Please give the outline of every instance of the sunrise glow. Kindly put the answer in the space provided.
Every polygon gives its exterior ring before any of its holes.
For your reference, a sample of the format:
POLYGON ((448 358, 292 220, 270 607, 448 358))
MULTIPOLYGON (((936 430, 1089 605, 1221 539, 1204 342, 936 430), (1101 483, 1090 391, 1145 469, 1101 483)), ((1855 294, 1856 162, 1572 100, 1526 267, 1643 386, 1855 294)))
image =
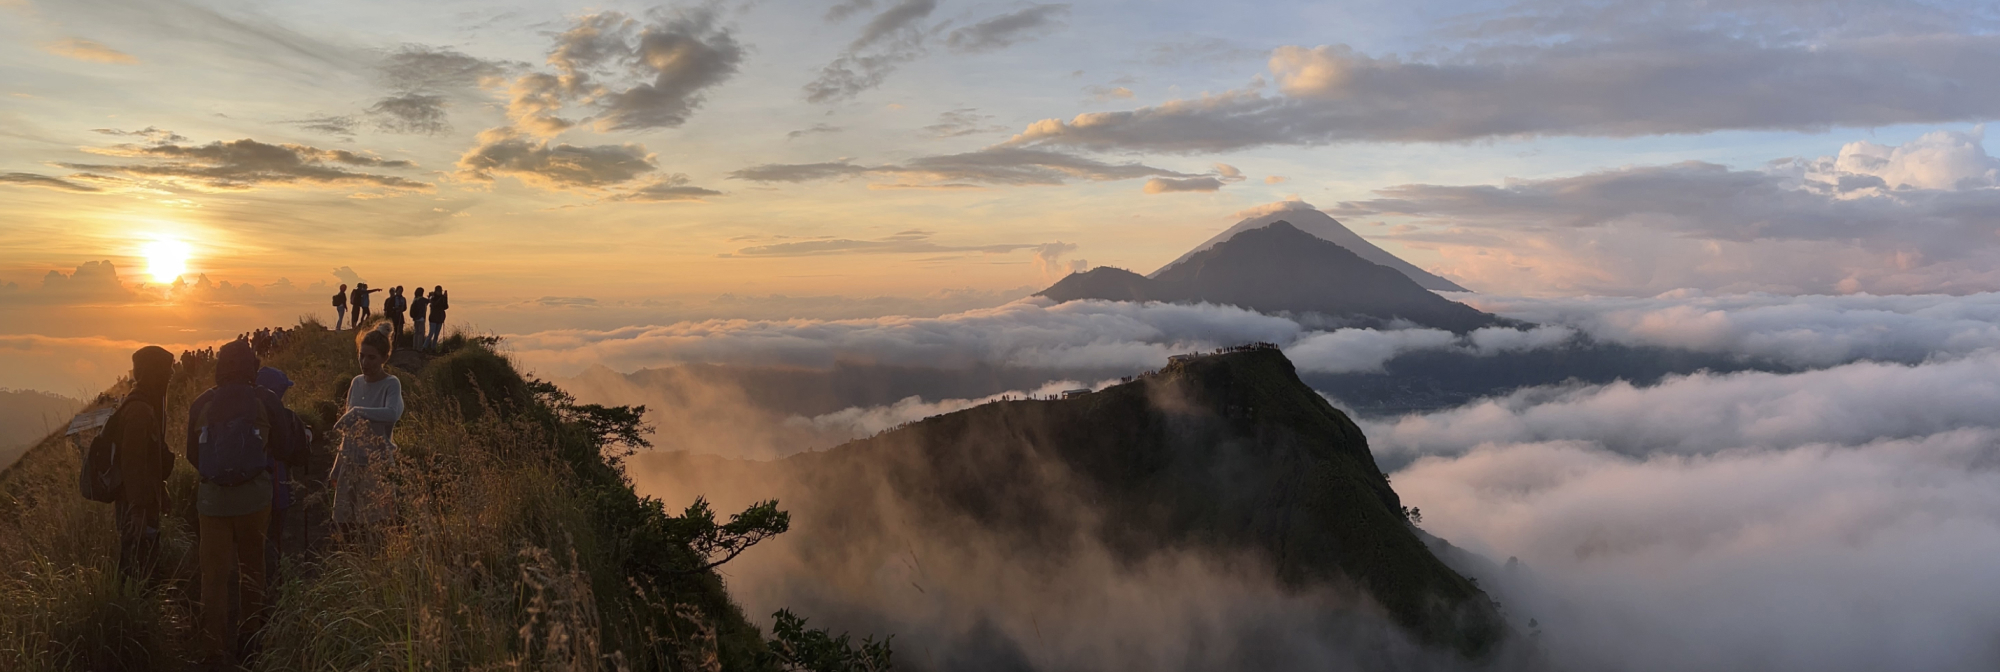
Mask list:
POLYGON ((191 246, 183 241, 168 239, 163 239, 146 244, 141 252, 147 261, 147 272, 155 282, 165 283, 170 282, 186 272, 188 260, 191 254, 191 246))

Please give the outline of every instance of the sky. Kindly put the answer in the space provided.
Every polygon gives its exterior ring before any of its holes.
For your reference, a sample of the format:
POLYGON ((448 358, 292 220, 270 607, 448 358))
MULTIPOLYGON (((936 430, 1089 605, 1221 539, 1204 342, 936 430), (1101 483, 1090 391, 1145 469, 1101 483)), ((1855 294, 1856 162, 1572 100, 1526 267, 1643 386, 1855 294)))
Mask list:
MULTIPOLYGON (((522 367, 613 403, 651 403, 661 424, 740 457, 775 458, 810 440, 841 441, 1000 397, 1105 385, 1193 349, 1272 341, 1306 374, 1371 373, 1401 354, 1439 352, 1499 357, 1593 341, 1736 357, 1766 370, 1527 388, 1449 408, 1358 420, 1405 503, 1423 509, 1424 529, 1521 572, 1486 581, 1514 614, 1541 619, 1547 652, 1570 669, 1996 669, 2000 458, 2000 167, 1986 135, 2000 112, 2000 9, 1991 3, 1874 1, 1290 2, 855 0, 650 3, 117 0, 0 0, 0 386, 90 397, 126 370, 134 348, 209 346, 249 329, 331 316, 328 298, 340 283, 450 287, 454 324, 499 335, 522 367), (1426 329, 1346 329, 1224 306, 1045 301, 1028 296, 1074 270, 1110 265, 1149 273, 1242 219, 1276 209, 1319 208, 1379 246, 1473 291, 1449 297, 1535 326, 1458 334, 1426 329), (919 398, 785 419, 706 388, 644 389, 616 374, 689 362, 818 368, 838 362, 1046 369, 1050 383, 974 399, 919 398)), ((1200 622, 1260 588, 1194 564, 1149 579, 1180 590, 1160 618, 1200 622)), ((787 605, 780 554, 751 559, 731 581, 754 609, 787 605)), ((1171 628, 1104 640, 1109 647, 1150 642, 1171 628)), ((768 492, 708 492, 720 506, 768 492)))
POLYGON ((1380 246, 1485 295, 1500 297, 1647 297, 1680 290, 1791 295, 1980 293, 2000 289, 2000 164, 1986 151, 1984 123, 2000 113, 1984 64, 2000 56, 1999 13, 1982 3, 1798 2, 1393 3, 955 2, 948 0, 656 3, 139 2, 3 0, 0 49, 0 310, 0 385, 74 393, 103 386, 137 343, 200 344, 318 312, 340 282, 450 287, 465 321, 506 334, 661 326, 708 319, 782 320, 938 316, 1005 305, 1076 269, 1107 264, 1150 272, 1257 208, 1288 199, 1326 210, 1380 246), (151 268, 182 249, 184 268, 151 268))

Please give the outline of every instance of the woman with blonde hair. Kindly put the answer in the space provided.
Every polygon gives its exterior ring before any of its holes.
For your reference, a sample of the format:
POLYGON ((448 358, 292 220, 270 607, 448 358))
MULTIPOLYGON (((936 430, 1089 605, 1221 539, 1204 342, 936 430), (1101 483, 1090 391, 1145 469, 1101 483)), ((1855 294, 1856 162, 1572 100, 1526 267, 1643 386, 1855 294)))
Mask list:
POLYGON ((383 475, 395 464, 397 451, 392 439, 394 426, 404 412, 400 380, 385 370, 394 345, 385 329, 364 331, 357 339, 357 355, 361 373, 351 380, 346 400, 346 411, 334 426, 341 436, 340 445, 330 477, 334 499, 332 516, 337 530, 346 535, 389 521, 395 513, 393 494, 383 475))

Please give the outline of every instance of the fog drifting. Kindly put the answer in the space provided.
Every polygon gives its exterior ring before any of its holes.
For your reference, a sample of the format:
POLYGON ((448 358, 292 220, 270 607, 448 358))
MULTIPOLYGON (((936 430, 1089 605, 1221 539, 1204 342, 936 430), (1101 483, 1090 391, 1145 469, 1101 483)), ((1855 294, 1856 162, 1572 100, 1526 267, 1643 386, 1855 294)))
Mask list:
MULTIPOLYGON (((680 326, 664 332, 597 336, 572 342, 631 355, 752 357, 777 342, 799 362, 900 352, 899 342, 921 341, 929 357, 1002 363, 1112 360, 1147 368, 1173 351, 1235 339, 1279 341, 1303 369, 1376 365, 1399 352, 1443 348, 1480 352, 1557 347, 1578 333, 1602 340, 1782 359, 1808 370, 1674 376, 1654 385, 1574 385, 1527 389, 1436 412, 1362 422, 1405 504, 1421 508, 1426 530, 1501 563, 1514 556, 1520 564, 1481 577, 1517 621, 1537 618, 1547 659, 1569 670, 1988 670, 2000 668, 2000 494, 2000 299, 1998 295, 1893 297, 1665 296, 1648 299, 1480 299, 1482 307, 1551 325, 1546 329, 1456 337, 1416 331, 1314 330, 1295 321, 1215 307, 1022 304, 928 321, 832 325, 792 323, 680 326)), ((1164 556, 1155 564, 1108 573, 1082 556, 1058 570, 1089 581, 1024 584, 978 584, 980 553, 916 549, 924 568, 885 549, 861 550, 868 580, 846 587, 803 586, 786 580, 785 566, 811 556, 779 546, 732 572, 730 579, 752 607, 792 604, 872 618, 883 627, 1003 632, 1005 641, 1042 643, 1022 656, 1049 667, 1101 664, 1125 651, 1141 662, 1172 648, 1142 635, 1248 636, 1239 630, 1200 630, 1217 615, 1300 614, 1299 606, 1326 602, 1267 594, 1230 559, 1164 556), (903 597, 868 592, 890 584, 922 586, 903 597), (1049 628, 1011 631, 1022 614, 1049 628), (999 622, 979 604, 1005 605, 999 622), (1117 613, 1154 614, 1134 622, 1117 613)), ((916 399, 780 421, 779 426, 854 437, 983 399, 916 399)), ((774 485, 640 472, 640 486, 684 498, 704 489, 722 501, 752 498, 774 485)))

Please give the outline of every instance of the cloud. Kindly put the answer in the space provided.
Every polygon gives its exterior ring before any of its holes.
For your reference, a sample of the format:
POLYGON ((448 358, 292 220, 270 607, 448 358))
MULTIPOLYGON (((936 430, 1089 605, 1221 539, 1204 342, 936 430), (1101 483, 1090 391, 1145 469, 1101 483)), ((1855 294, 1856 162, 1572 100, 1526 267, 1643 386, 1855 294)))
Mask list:
POLYGON ((651 81, 608 94, 597 100, 601 110, 596 125, 603 130, 632 130, 679 127, 704 100, 704 91, 727 80, 737 72, 746 53, 728 30, 717 25, 715 15, 706 9, 681 11, 663 15, 639 32, 630 60, 632 71, 650 76, 651 81))
MULTIPOLYGON (((1905 667, 1965 671, 1989 669, 2000 661, 1990 644, 1997 577, 1985 559, 2000 550, 1995 447, 2000 431, 1963 428, 1912 439, 1881 439, 1854 446, 1816 445, 1787 449, 1754 446, 1708 457, 1625 457, 1584 442, 1496 443, 1455 459, 1432 458, 1392 475, 1404 502, 1423 511, 1426 529, 1497 557, 1518 557, 1519 566, 1482 577, 1482 587, 1501 592, 1511 613, 1539 619, 1541 648, 1557 667, 1645 671, 1690 669, 1861 670, 1905 667)), ((1801 414, 1781 410, 1787 422, 1801 414)), ((1714 422, 1702 417, 1688 429, 1714 422)))
POLYGON ((730 178, 764 182, 799 182, 872 174, 887 175, 931 184, 961 182, 1015 186, 1032 185, 1060 185, 1070 180, 1109 181, 1154 176, 1188 178, 1197 176, 1135 163, 1112 164, 1077 156, 1043 150, 1001 147, 958 154, 920 157, 898 165, 864 166, 845 161, 811 164, 767 164, 734 171, 730 178))
POLYGON ((838 177, 846 177, 869 173, 872 169, 843 160, 839 161, 809 164, 767 164, 730 172, 729 179, 739 179, 758 182, 798 182, 813 181, 838 177))
POLYGON ((432 191, 432 185, 396 176, 354 171, 349 168, 404 169, 416 167, 411 161, 386 159, 344 150, 332 150, 294 144, 271 144, 248 139, 192 145, 163 142, 147 145, 121 145, 87 150, 93 153, 116 157, 149 160, 153 163, 113 165, 99 164, 61 163, 57 165, 79 170, 115 172, 142 178, 157 178, 203 190, 238 191, 271 186, 373 187, 410 191, 432 191))
POLYGON ((305 130, 336 135, 353 135, 359 121, 353 116, 335 115, 321 115, 283 122, 300 127, 305 130))
POLYGON ((76 267, 73 272, 67 274, 51 269, 42 279, 40 290, 45 298, 73 304, 80 303, 124 302, 132 297, 132 292, 125 287, 111 261, 103 260, 86 262, 76 267))
POLYGON ((811 127, 804 129, 794 130, 787 133, 787 139, 796 139, 804 136, 818 134, 828 134, 844 132, 845 129, 827 124, 823 123, 816 123, 811 127))
POLYGON ((1273 185, 1282 183, 1288 181, 1289 178, 1282 176, 1273 175, 1265 177, 1264 183, 1273 185))
POLYGON ((1034 246, 1034 264, 1044 281, 1054 281, 1073 273, 1083 272, 1089 268, 1087 260, 1079 259, 1064 261, 1065 256, 1079 248, 1076 244, 1058 241, 1034 246))
POLYGON ((1509 181, 1501 185, 1403 185, 1377 190, 1375 199, 1340 203, 1327 211, 1337 217, 1398 217, 1438 227, 1395 236, 1406 243, 1440 251, 1443 272, 1498 291, 1648 295, 1683 287, 1725 292, 1846 293, 1976 292, 2000 289, 2000 223, 1988 214, 2000 211, 2000 166, 1978 145, 1977 134, 1937 132, 1900 147, 1853 142, 1837 156, 1779 161, 1753 171, 1700 162, 1619 168, 1569 177, 1509 181))
POLYGON ((1135 97, 1135 93, 1129 88, 1123 86, 1113 87, 1101 85, 1093 85, 1084 88, 1085 92, 1091 94, 1092 102, 1109 102, 1113 100, 1128 100, 1135 97))
POLYGON ((524 64, 478 58, 447 47, 433 47, 417 44, 406 44, 386 54, 378 68, 379 75, 385 84, 393 90, 403 93, 440 92, 478 86, 505 75, 510 70, 524 66, 524 64))
POLYGON ((1342 45, 1277 48, 1268 67, 1282 94, 1265 96, 1256 86, 1123 112, 1097 112, 1036 122, 1015 136, 1012 143, 1126 151, 1219 152, 1271 145, 1317 145, 1352 142, 1449 142, 1501 137, 1570 136, 1621 137, 1740 130, 1823 131, 1830 128, 1989 120, 2000 115, 2000 92, 1978 85, 1988 76, 1978 65, 2000 56, 2000 35, 1923 33, 1805 39, 1796 34, 1746 35, 1698 27, 1619 27, 1618 32, 1473 46, 1425 61, 1371 56, 1342 45))
POLYGON ((459 179, 480 182, 492 182, 502 176, 511 176, 525 184, 553 190, 592 190, 625 184, 657 168, 655 157, 638 143, 579 147, 565 143, 553 144, 547 140, 525 138, 507 128, 495 128, 480 133, 478 144, 459 159, 456 173, 459 179))
POLYGON ((580 122, 556 116, 565 105, 576 104, 591 108, 593 126, 600 131, 628 131, 680 127, 704 103, 707 92, 737 74, 746 52, 728 28, 721 26, 713 7, 655 11, 645 22, 615 11, 584 15, 557 37, 547 61, 558 73, 531 72, 516 78, 510 89, 509 115, 520 131, 550 137, 580 122))
MULTIPOLYGON (((937 0, 902 0, 871 19, 841 55, 824 67, 815 79, 804 86, 807 101, 813 103, 833 103, 847 100, 878 86, 903 63, 913 60, 923 53, 928 31, 920 23, 936 9, 937 0)), ((836 6, 827 16, 842 18, 863 7, 872 7, 872 3, 836 6)))
POLYGON ((1153 194, 1183 192, 1213 192, 1218 190, 1224 185, 1219 179, 1212 177, 1198 177, 1181 179, 1154 178, 1147 180, 1143 187, 1144 193, 1153 194))
POLYGON ((134 131, 129 131, 107 128, 92 129, 93 132, 106 135, 143 138, 149 142, 157 144, 165 144, 186 142, 189 138, 173 132, 148 125, 145 129, 134 131))
POLYGON ((125 65, 139 63, 138 59, 130 55, 94 41, 78 38, 69 38, 43 45, 45 51, 57 55, 88 62, 125 65))
POLYGON ((1022 244, 965 245, 941 245, 930 240, 932 233, 927 231, 909 230, 876 240, 828 239, 771 244, 741 248, 729 256, 750 257, 777 257, 816 256, 842 254, 890 254, 962 252, 1003 253, 1035 246, 1022 244))
POLYGON ((366 110, 366 114, 375 121, 376 128, 383 132, 437 135, 451 129, 446 111, 447 101, 442 95, 410 93, 382 98, 366 110))
MULTIPOLYGON (((846 320, 716 320, 593 331, 553 330, 508 337, 523 360, 567 376, 595 362, 620 370, 679 363, 702 363, 825 368, 842 361, 945 368, 987 365, 1070 371, 1142 371, 1161 366, 1171 354, 1256 342, 1279 343, 1302 371, 1324 373, 1374 372, 1395 356, 1423 349, 1442 349, 1482 356, 1560 345, 1574 332, 1562 327, 1503 335, 1512 329, 1492 328, 1462 338, 1439 330, 1321 329, 1287 317, 1266 315, 1229 306, 1089 301, 1058 303, 1031 297, 1001 306, 921 318, 897 316, 846 320)), ((838 239, 762 246, 737 253, 744 256, 965 251, 1001 252, 1032 248, 1059 267, 1069 244, 938 247, 925 232, 912 231, 885 240, 861 241, 838 239)))
POLYGON ((2000 389, 1991 382, 2000 368, 2000 351, 1985 351, 1974 355, 1913 365, 1865 361, 1791 374, 1758 372, 1723 374, 1698 373, 1670 378, 1655 386, 1637 387, 1625 382, 1569 388, 1531 388, 1450 410, 1363 423, 1377 451, 1418 455, 1464 455, 1485 444, 1580 442, 1621 455, 1710 455, 1743 448, 1790 449, 1815 445, 1862 446, 1881 439, 1914 439, 1970 427, 2000 430, 2000 421, 1985 410, 2000 402, 2000 389))
POLYGON ((1033 39, 1064 26, 1063 20, 1070 12, 1067 4, 1042 4, 989 18, 951 32, 945 40, 946 46, 956 52, 969 53, 997 50, 1022 41, 1033 39))
POLYGON ((1867 141, 1858 141, 1844 145, 1836 157, 1823 157, 1814 161, 1796 161, 1782 167, 1795 169, 1800 177, 1833 185, 1835 191, 1846 193, 1857 190, 1841 180, 1853 177, 1878 178, 1877 188, 1898 189, 1958 190, 1985 187, 2000 187, 2000 160, 1989 155, 1983 147, 1984 125, 1969 132, 1943 130, 1931 132, 1903 145, 1883 145, 1867 141))
POLYGON ((365 279, 361 276, 349 266, 342 266, 332 270, 331 274, 337 278, 343 284, 353 285, 364 283, 365 279))
POLYGON ((1764 294, 1708 296, 1698 292, 1676 292, 1654 297, 1533 298, 1480 295, 1464 297, 1472 306, 1516 319, 1572 327, 1596 339, 1636 346, 1657 346, 1772 360, 1800 367, 1822 367, 1865 359, 1915 364, 1939 355, 1961 356, 2000 346, 2000 294, 1949 295, 1905 295, 1791 296, 1764 294))
POLYGON ((1238 219, 1252 219, 1282 212, 1303 211, 1314 211, 1319 209, 1314 206, 1295 197, 1251 207, 1234 213, 1231 217, 1238 219))
POLYGON ((649 203, 672 202, 702 202, 706 197, 722 195, 720 191, 690 185, 690 178, 684 174, 675 174, 657 180, 626 193, 616 195, 606 199, 615 202, 645 202, 649 203))
POLYGON ((1404 503, 1422 509, 1425 529, 1495 558, 1518 557, 1520 564, 1479 577, 1516 616, 1537 618, 1544 630, 1538 641, 1557 666, 1578 669, 1674 670, 1683 669, 1855 670, 1908 666, 1949 670, 1985 670, 2000 662, 1989 643, 2000 574, 1982 559, 2000 551, 2000 419, 1989 411, 2000 402, 2000 349, 1923 358, 1916 364, 1861 362, 1799 373, 1693 374, 1644 388, 1626 384, 1528 389, 1454 409, 1361 423, 1379 457, 1412 463, 1391 475, 1404 503))
POLYGON ((992 115, 978 114, 976 108, 963 108, 940 113, 937 123, 922 128, 932 137, 939 139, 1006 131, 1007 127, 987 124, 988 120, 993 119, 992 115))
POLYGON ((104 191, 99 188, 54 177, 31 173, 12 172, 8 173, 0 173, 0 184, 31 186, 81 193, 92 193, 104 191))

